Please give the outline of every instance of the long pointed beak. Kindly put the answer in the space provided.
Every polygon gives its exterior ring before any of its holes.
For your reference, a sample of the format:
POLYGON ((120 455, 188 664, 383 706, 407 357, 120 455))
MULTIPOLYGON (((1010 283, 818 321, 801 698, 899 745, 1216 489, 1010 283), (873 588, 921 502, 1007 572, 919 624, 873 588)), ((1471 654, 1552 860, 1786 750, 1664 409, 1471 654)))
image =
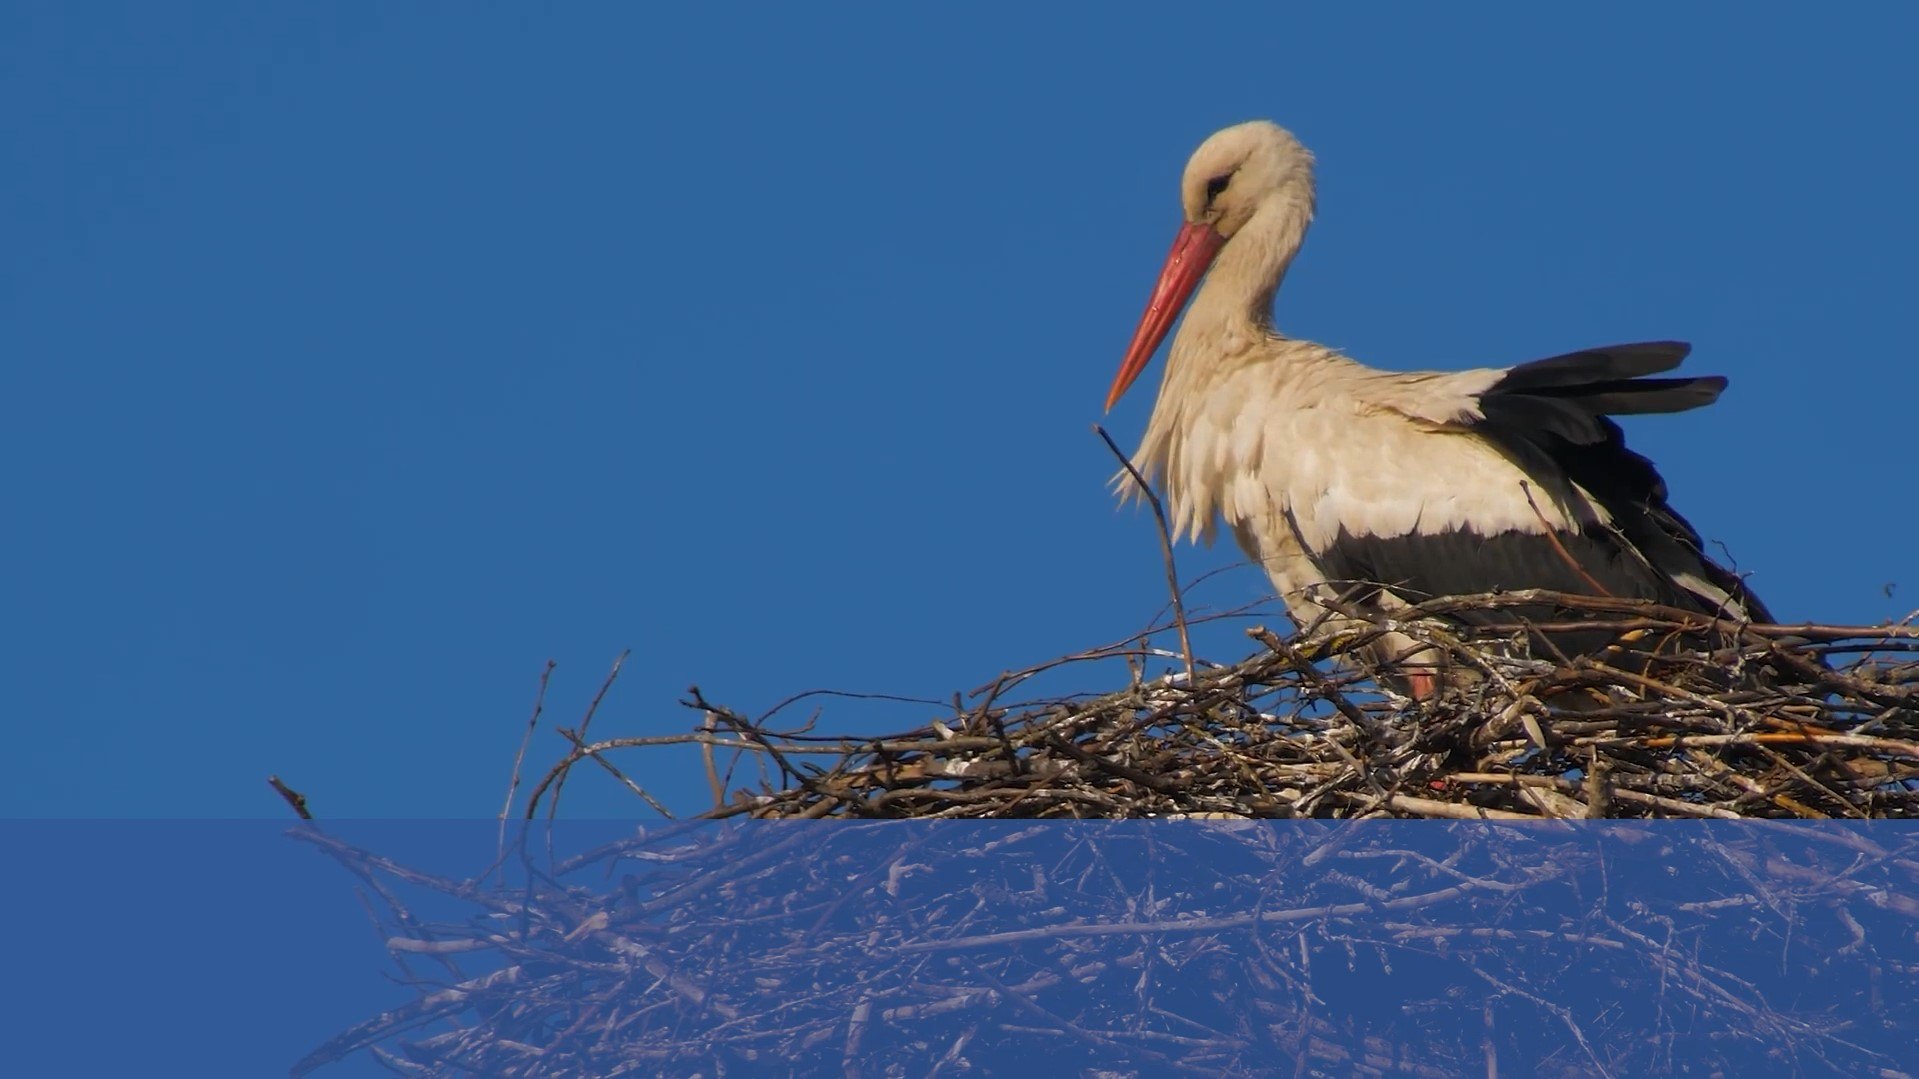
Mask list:
POLYGON ((1145 368, 1224 243, 1225 238, 1207 222, 1188 222, 1178 233, 1108 395, 1105 407, 1109 412, 1145 368))

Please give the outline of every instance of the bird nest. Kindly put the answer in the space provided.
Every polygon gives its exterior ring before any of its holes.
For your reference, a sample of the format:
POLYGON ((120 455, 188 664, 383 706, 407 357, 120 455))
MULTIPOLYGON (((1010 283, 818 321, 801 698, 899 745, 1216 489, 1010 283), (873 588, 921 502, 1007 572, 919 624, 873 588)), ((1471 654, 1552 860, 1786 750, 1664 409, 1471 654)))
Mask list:
POLYGON ((611 762, 622 750, 698 744, 715 799, 710 818, 928 817, 1121 818, 1184 816, 1517 819, 1601 817, 1907 818, 1919 810, 1919 632, 1905 626, 1768 625, 1722 622, 1647 603, 1529 591, 1439 600, 1385 617, 1353 609, 1337 634, 1284 638, 1261 627, 1248 630, 1259 651, 1229 666, 1179 655, 1180 670, 1149 679, 1139 663, 1160 656, 1137 638, 1003 675, 917 728, 879 736, 838 736, 749 717, 692 690, 686 703, 704 716, 699 730, 681 736, 575 741, 534 793, 529 813, 580 763, 593 759, 643 796, 644 788, 611 762), (1455 668, 1476 672, 1469 685, 1420 702, 1389 692, 1366 660, 1367 646, 1390 632, 1445 655, 1455 668), (1134 663, 1130 685, 1101 695, 1015 699, 1038 676, 1116 658, 1134 663), (1525 642, 1574 627, 1612 629, 1620 644, 1604 653, 1571 659, 1535 656, 1525 642), (760 773, 750 787, 732 784, 743 762, 760 773))
POLYGON ((690 692, 700 722, 688 735, 590 740, 587 720, 564 732, 571 749, 527 794, 527 831, 479 874, 436 875, 305 826, 295 833, 340 861, 361 883, 412 1000, 342 1032, 295 1066, 295 1076, 367 1052, 401 1075, 951 1074, 1456 1075, 1899 1074, 1919 1029, 1905 1003, 1919 990, 1919 835, 1904 827, 1861 829, 1815 819, 1912 816, 1919 768, 1919 634, 1900 627, 1703 625, 1697 615, 1631 603, 1529 593, 1448 600, 1331 635, 1249 631, 1259 650, 1231 666, 1155 651, 1136 639, 1005 675, 904 733, 839 737, 748 716, 690 692), (638 763, 674 761, 672 745, 700 754, 716 801, 700 818, 626 827, 578 852, 532 838, 574 768, 589 761, 650 801, 638 763), (1383 633, 1403 634, 1479 673, 1471 686, 1418 702, 1384 691, 1359 658, 1383 633), (1609 622, 1627 647, 1678 639, 1712 643, 1562 661, 1529 657, 1525 643, 1542 603, 1585 625, 1609 622), (1124 687, 1097 695, 1022 700, 1041 678, 1122 661, 1135 672, 1124 687), (1807 818, 1796 823, 1727 819, 1707 828, 1621 820, 1599 827, 1552 822, 1568 817, 1807 818), (1436 825, 1361 818, 1454 818, 1436 825))

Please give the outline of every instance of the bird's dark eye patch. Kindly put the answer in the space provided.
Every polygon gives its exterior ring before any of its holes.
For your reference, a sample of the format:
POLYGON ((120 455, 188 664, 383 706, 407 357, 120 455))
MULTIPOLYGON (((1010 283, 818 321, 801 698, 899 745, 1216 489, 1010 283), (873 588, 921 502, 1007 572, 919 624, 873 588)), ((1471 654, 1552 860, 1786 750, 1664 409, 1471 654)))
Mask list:
POLYGON ((1209 205, 1213 201, 1224 191, 1231 181, 1233 174, 1229 172, 1212 178, 1207 181, 1205 188, 1206 201, 1209 205))

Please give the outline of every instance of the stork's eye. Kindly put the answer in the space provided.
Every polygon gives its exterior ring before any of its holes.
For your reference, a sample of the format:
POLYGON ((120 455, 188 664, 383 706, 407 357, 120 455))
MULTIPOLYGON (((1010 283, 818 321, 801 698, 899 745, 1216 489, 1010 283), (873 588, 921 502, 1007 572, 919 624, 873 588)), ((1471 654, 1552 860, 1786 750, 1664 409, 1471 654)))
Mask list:
POLYGON ((1224 191, 1231 181, 1233 174, 1227 173, 1215 177, 1207 181, 1205 188, 1206 201, 1209 204, 1214 200, 1224 191))

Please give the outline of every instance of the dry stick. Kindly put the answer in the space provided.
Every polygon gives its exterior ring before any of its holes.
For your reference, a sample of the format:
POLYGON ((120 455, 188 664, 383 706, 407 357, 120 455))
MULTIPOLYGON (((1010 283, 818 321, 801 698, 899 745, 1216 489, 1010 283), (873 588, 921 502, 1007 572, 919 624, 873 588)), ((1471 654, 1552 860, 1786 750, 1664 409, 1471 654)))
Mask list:
POLYGON ((701 730, 710 737, 700 739, 700 750, 704 769, 714 801, 714 809, 722 808, 726 805, 725 786, 718 773, 715 760, 713 739, 709 736, 717 734, 713 712, 705 712, 701 730))
POLYGON ((588 706, 577 732, 583 741, 587 730, 603 700, 621 671, 624 663, 630 656, 632 650, 626 649, 621 652, 612 665, 611 669, 588 706))
MULTIPOLYGON (((1650 600, 1595 596, 1544 589, 1516 589, 1503 592, 1437 597, 1412 606, 1412 613, 1443 614, 1465 610, 1502 610, 1516 607, 1546 605, 1581 611, 1633 615, 1656 619, 1666 627, 1688 631, 1737 632, 1742 630, 1765 639, 1776 637, 1801 638, 1812 641, 1907 639, 1919 636, 1919 628, 1890 625, 1864 626, 1821 623, 1761 623, 1714 616, 1697 611, 1663 605, 1650 600)), ((1489 628, 1526 628, 1520 623, 1489 624, 1489 628)))
POLYGON ((1587 803, 1589 818, 1603 818, 1609 816, 1613 793, 1613 787, 1609 777, 1613 766, 1610 758, 1600 756, 1595 748, 1591 752, 1583 785, 1587 803))
POLYGON ((498 853, 500 860, 504 860, 506 824, 514 797, 522 781, 522 767, 526 753, 543 710, 544 700, 556 662, 549 658, 540 676, 536 699, 522 741, 514 758, 508 791, 501 811, 498 841, 498 853))
MULTIPOLYGON (((566 735, 574 743, 577 753, 580 746, 584 744, 587 729, 607 693, 618 676, 625 661, 630 655, 630 649, 622 651, 613 663, 609 672, 589 704, 577 731, 566 735)), ((556 818, 561 795, 570 771, 570 767, 556 778, 549 801, 549 821, 556 818)))
POLYGON ((891 694, 830 689, 826 688, 816 688, 792 694, 780 701, 753 720, 755 726, 763 726, 791 705, 813 697, 825 697, 855 700, 870 700, 931 706, 937 708, 945 708, 949 702, 924 698, 891 694))
POLYGON ((1309 686, 1331 704, 1359 730, 1378 740, 1384 741, 1374 721, 1359 709, 1292 644, 1283 640, 1262 625, 1247 629, 1247 635, 1265 645, 1268 649, 1284 658, 1309 686))
POLYGON ((1713 746, 1787 744, 1827 745, 1875 750, 1883 755, 1919 759, 1919 742, 1871 736, 1840 734, 1748 733, 1729 734, 1699 734, 1687 733, 1640 738, 1628 735, 1598 736, 1577 739, 1575 744, 1586 745, 1613 744, 1659 749, 1698 746, 1713 746))
MULTIPOLYGON (((559 732, 575 745, 579 757, 592 760, 667 820, 675 819, 673 814, 647 791, 601 755, 587 751, 585 745, 579 738, 577 733, 565 728, 559 728, 559 732)), ((558 792, 556 788, 554 800, 549 803, 550 810, 557 811, 558 792)))
MULTIPOLYGON (((1893 625, 1897 627, 1911 627, 1915 619, 1919 619, 1919 609, 1915 609, 1906 616, 1893 625)), ((1865 652, 1860 658, 1860 663, 1868 662, 1877 656, 1879 649, 1875 647, 1865 652)))
POLYGON ((1853 804, 1852 800, 1840 794, 1808 773, 1798 765, 1762 742, 1756 748, 1776 764, 1809 786, 1830 798, 1836 804, 1844 808, 1850 816, 1856 819, 1867 819, 1867 814, 1853 804))
MULTIPOLYGON (((1396 793, 1386 800, 1385 805, 1389 808, 1416 816, 1466 820, 1514 820, 1537 821, 1549 819, 1539 815, 1481 807, 1468 804, 1454 803, 1396 793)), ((1357 796, 1334 792, 1349 798, 1357 796)))
MULTIPOLYGON (((1246 632, 1287 661, 1303 680, 1334 706, 1362 734, 1379 744, 1391 745, 1376 725, 1327 679, 1291 644, 1282 640, 1263 627, 1254 627, 1246 632)), ((1389 796, 1372 772, 1334 737, 1328 737, 1324 741, 1352 770, 1357 777, 1365 781, 1378 801, 1385 802, 1389 796)))
POLYGON ((1160 793, 1171 793, 1179 789, 1178 785, 1169 778, 1148 773, 1117 760, 1091 753, 1067 740, 1055 735, 1048 739, 1051 747, 1060 750, 1080 763, 1123 779, 1135 784, 1160 793))
POLYGON ((1526 500, 1541 525, 1546 537, 1556 552, 1579 577, 1594 590, 1597 595, 1608 598, 1617 598, 1586 571, 1570 554, 1559 539, 1556 531, 1542 513, 1534 500, 1529 482, 1521 481, 1520 486, 1526 500))
POLYGON ((308 807, 306 796, 287 786, 278 775, 271 775, 267 778, 269 784, 293 810, 300 819, 309 821, 314 819, 308 807))
POLYGON ((1745 791, 1757 800, 1770 801, 1791 811, 1805 819, 1831 819, 1828 815, 1804 804, 1783 791, 1775 792, 1757 781, 1734 771, 1719 758, 1700 749, 1687 749, 1687 756, 1726 783, 1745 791))
MULTIPOLYGON (((538 805, 548 790, 565 775, 581 760, 619 749, 695 744, 712 747, 746 750, 763 750, 765 744, 758 740, 738 741, 721 738, 711 738, 701 731, 691 731, 683 734, 613 738, 591 743, 580 742, 575 732, 559 727, 561 736, 572 738, 573 750, 550 768, 530 792, 523 819, 531 821, 536 814, 538 805)), ((789 753, 839 756, 853 751, 860 743, 850 738, 837 743, 817 746, 789 747, 789 753)))
POLYGON ((696 686, 690 686, 688 692, 695 704, 710 715, 734 728, 742 736, 757 742, 767 755, 771 757, 784 774, 803 789, 823 797, 821 815, 843 802, 850 804, 855 800, 827 789, 791 764, 767 732, 730 710, 708 704, 696 686))
POLYGON ((1156 520, 1170 595, 1186 668, 1188 687, 1194 686, 1196 666, 1175 565, 1171 534, 1161 501, 1141 474, 1102 426, 1095 424, 1092 428, 1107 445, 1148 501, 1156 520))

